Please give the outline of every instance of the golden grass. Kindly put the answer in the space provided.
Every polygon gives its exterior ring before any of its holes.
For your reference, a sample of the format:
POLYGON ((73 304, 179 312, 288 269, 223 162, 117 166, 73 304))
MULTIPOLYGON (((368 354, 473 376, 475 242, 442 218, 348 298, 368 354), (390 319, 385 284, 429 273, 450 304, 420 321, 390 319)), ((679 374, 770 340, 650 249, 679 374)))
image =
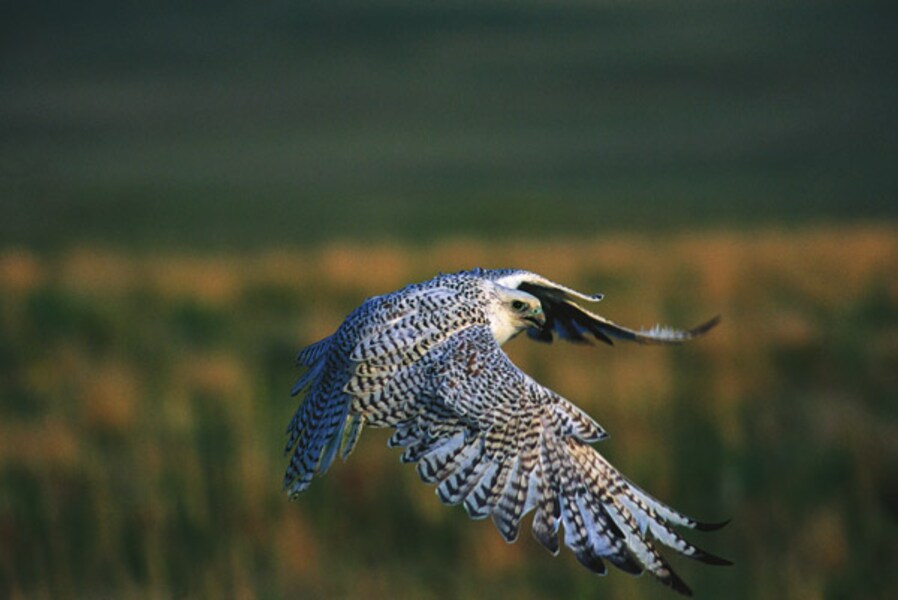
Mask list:
MULTIPOLYGON (((382 433, 366 433, 356 454, 294 504, 280 494, 282 431, 295 405, 288 396, 293 350, 331 332, 362 299, 444 271, 474 267, 521 266, 586 291, 607 292, 598 312, 625 325, 689 325, 721 312, 723 323, 702 341, 679 348, 543 346, 516 340, 508 350, 521 367, 595 416, 613 435, 601 448, 653 494, 738 521, 708 540, 741 564, 729 572, 686 567, 696 589, 739 589, 737 597, 838 595, 847 585, 865 586, 871 598, 887 587, 869 582, 869 568, 855 562, 864 546, 880 544, 894 527, 879 499, 891 489, 887 473, 898 460, 898 429, 893 412, 898 364, 898 228, 873 227, 692 233, 654 238, 627 234, 594 240, 505 243, 457 239, 422 247, 344 243, 312 250, 276 249, 247 254, 132 254, 97 248, 76 248, 56 258, 13 249, 0 252, 0 327, 4 385, 0 433, 0 597, 489 597, 507 594, 522 597, 669 597, 665 590, 615 574, 602 581, 591 579, 568 557, 552 562, 529 538, 507 547, 489 523, 469 523, 458 509, 446 509, 384 445, 382 433), (803 493, 801 485, 820 487, 819 496, 803 493)), ((898 568, 893 556, 870 564, 898 568)))

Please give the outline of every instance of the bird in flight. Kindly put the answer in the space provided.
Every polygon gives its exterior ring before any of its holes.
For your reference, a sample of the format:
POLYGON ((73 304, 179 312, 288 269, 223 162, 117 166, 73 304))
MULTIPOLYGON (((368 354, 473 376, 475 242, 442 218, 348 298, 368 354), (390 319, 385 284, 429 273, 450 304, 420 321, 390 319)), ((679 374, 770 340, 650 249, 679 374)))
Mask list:
POLYGON ((718 323, 717 317, 689 331, 657 326, 639 331, 622 327, 581 307, 575 302, 597 302, 603 296, 584 294, 524 270, 473 270, 439 276, 368 300, 351 313, 333 334, 301 350, 296 362, 307 369, 294 386, 291 394, 306 393, 287 429, 286 453, 291 455, 283 486, 293 499, 328 470, 338 452, 344 460, 350 455, 364 426, 395 428, 387 445, 404 449, 400 460, 416 464, 421 480, 435 485, 440 500, 451 505, 462 504, 472 519, 491 517, 501 536, 508 542, 516 541, 523 516, 533 510, 532 533, 553 555, 559 552, 559 532, 580 563, 596 573, 606 574, 605 561, 635 576, 647 571, 664 584, 687 596, 692 592, 657 549, 659 544, 707 564, 732 564, 687 542, 673 527, 712 530, 725 525, 698 522, 660 502, 625 477, 591 446, 608 435, 594 419, 558 394, 536 382, 512 363, 500 346, 523 332, 536 341, 549 342, 556 338, 577 342, 625 340, 645 344, 677 344, 702 335, 718 323))

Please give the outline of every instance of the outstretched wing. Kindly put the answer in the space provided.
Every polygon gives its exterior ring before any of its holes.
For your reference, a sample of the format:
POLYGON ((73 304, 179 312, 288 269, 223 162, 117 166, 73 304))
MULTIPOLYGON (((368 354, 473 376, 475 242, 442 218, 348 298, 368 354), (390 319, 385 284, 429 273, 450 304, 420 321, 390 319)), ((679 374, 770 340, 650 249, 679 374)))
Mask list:
POLYGON ((598 294, 592 296, 580 293, 533 274, 523 272, 506 278, 507 282, 511 286, 531 294, 541 301, 546 320, 542 327, 528 329, 528 336, 538 341, 552 342, 555 336, 572 342, 590 343, 590 334, 600 341, 613 345, 613 338, 645 344, 678 344, 702 335, 715 326, 720 320, 718 315, 693 329, 681 330, 663 326, 658 326, 645 330, 635 330, 622 326, 589 311, 576 304, 575 300, 595 302, 601 300, 602 296, 598 294))
POLYGON ((509 542, 517 538, 522 517, 533 509, 532 534, 553 554, 559 551, 559 532, 563 527, 565 543, 585 566, 598 573, 605 573, 605 560, 632 574, 648 571, 671 588, 688 595, 690 591, 657 550, 657 542, 690 557, 717 565, 728 562, 700 550, 675 533, 673 526, 712 529, 671 509, 633 485, 589 445, 606 435, 600 426, 581 410, 521 372, 501 350, 487 327, 475 324, 446 337, 423 355, 397 345, 390 352, 367 353, 362 341, 352 355, 358 366, 344 389, 352 396, 352 410, 372 425, 396 427, 389 445, 405 448, 401 460, 415 463, 423 481, 433 483, 442 502, 463 505, 472 518, 491 517, 502 536, 509 542))

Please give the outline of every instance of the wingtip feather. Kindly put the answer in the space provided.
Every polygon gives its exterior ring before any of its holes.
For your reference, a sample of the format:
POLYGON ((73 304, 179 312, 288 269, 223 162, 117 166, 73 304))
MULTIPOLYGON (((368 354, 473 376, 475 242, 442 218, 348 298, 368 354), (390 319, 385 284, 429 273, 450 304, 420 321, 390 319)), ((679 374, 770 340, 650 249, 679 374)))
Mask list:
POLYGON ((623 551, 616 554, 609 555, 607 558, 619 569, 631 575, 636 576, 641 575, 644 571, 643 566, 627 551, 623 551))
POLYGON ((715 531, 720 529, 724 527, 731 522, 731 519, 727 519, 720 522, 695 522, 693 528, 699 531, 715 531))
POLYGON ((574 553, 578 561, 578 562, 597 575, 604 575, 607 573, 607 569, 602 559, 593 552, 589 550, 574 553))
POLYGON ((667 577, 659 578, 662 583, 670 587, 675 591, 687 597, 692 597, 693 593, 691 589, 679 576, 676 572, 669 568, 667 577))
POLYGON ((717 566, 731 566, 735 563, 727 559, 718 556, 704 550, 700 550, 692 555, 688 555, 689 557, 706 564, 717 566))
POLYGON ((721 321, 721 316, 719 313, 707 321, 691 329, 687 332, 691 338, 703 335, 718 325, 721 321))

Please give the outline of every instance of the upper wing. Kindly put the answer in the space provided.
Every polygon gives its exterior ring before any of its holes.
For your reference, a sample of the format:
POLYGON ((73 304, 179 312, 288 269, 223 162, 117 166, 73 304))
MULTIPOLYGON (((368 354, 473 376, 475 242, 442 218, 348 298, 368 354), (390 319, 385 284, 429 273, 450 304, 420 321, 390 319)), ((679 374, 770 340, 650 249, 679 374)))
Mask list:
POLYGON ((459 301, 455 290, 434 285, 426 287, 412 286, 391 294, 371 298, 350 314, 334 334, 308 347, 299 353, 296 361, 308 369, 293 387, 293 396, 305 392, 303 400, 288 425, 285 452, 292 455, 284 479, 284 486, 293 498, 309 486, 314 476, 327 471, 342 445, 343 457, 351 452, 364 424, 357 412, 349 411, 352 398, 344 389, 359 362, 363 362, 373 373, 375 369, 387 374, 414 361, 461 327, 485 320, 483 315, 472 314, 469 305, 459 301))
POLYGON ((677 344, 699 336, 711 329, 719 322, 719 315, 690 330, 679 330, 662 326, 656 326, 650 329, 638 331, 624 327, 591 312, 574 303, 574 298, 590 301, 599 301, 602 295, 588 296, 574 291, 537 276, 527 279, 520 276, 513 278, 517 288, 539 298, 543 306, 546 321, 544 327, 528 329, 528 336, 539 341, 551 342, 556 335, 565 340, 589 343, 588 333, 607 344, 613 344, 613 338, 645 344, 677 344))
POLYGON ((472 518, 490 517, 507 542, 517 538, 522 517, 533 509, 532 534, 554 554, 559 550, 558 531, 563 524, 565 544, 573 550, 579 561, 597 573, 605 573, 604 559, 632 574, 647 570, 665 584, 686 595, 691 592, 656 549, 655 540, 687 556, 715 564, 727 563, 687 543, 670 526, 710 529, 662 504, 629 482, 588 444, 606 436, 601 427, 581 410, 521 372, 501 350, 487 327, 474 324, 444 338, 423 354, 410 355, 411 344, 386 355, 355 351, 356 370, 344 389, 353 397, 351 409, 373 425, 396 427, 389 445, 404 447, 403 462, 415 462, 422 480, 437 484, 436 492, 446 504, 463 504, 472 518))

